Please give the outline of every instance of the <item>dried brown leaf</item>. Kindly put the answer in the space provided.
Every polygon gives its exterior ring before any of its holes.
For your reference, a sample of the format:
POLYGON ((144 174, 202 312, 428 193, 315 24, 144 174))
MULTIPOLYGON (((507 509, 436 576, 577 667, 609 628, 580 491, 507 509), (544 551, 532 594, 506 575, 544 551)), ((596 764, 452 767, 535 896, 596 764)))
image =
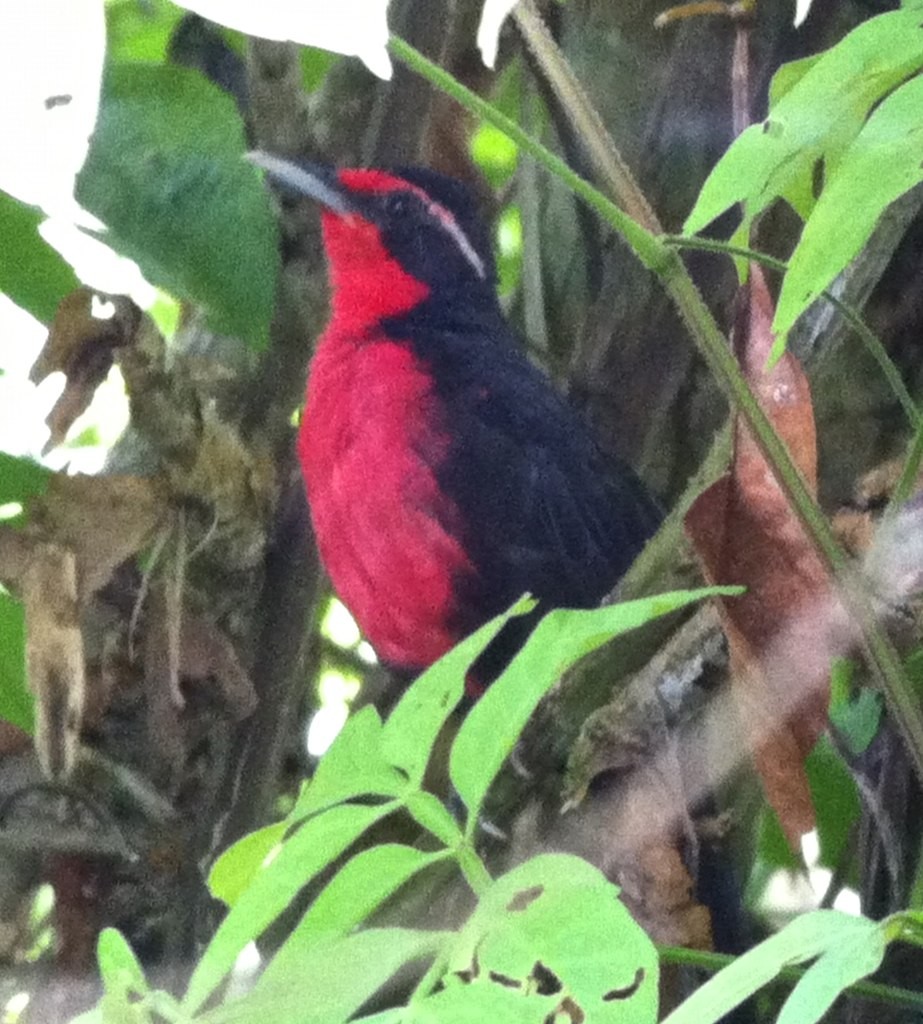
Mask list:
POLYGON ((58 474, 52 477, 45 493, 30 503, 30 531, 68 547, 76 557, 81 602, 107 583, 114 569, 146 547, 168 515, 167 496, 161 482, 155 478, 115 475, 101 476, 58 474))
MULTIPOLYGON (((829 649, 824 642, 843 626, 839 606, 833 601, 828 574, 742 418, 738 418, 731 472, 701 495, 688 513, 685 524, 709 582, 746 585, 747 593, 722 605, 722 620, 729 643, 735 697, 763 786, 790 842, 797 848, 799 836, 814 826, 814 811, 803 762, 826 723, 829 649)), ((772 344, 772 303, 760 269, 752 266, 747 307, 735 328, 735 348, 752 388, 810 488, 816 489, 816 439, 809 385, 796 359, 787 353, 769 373, 764 369, 772 344)))
POLYGON ((36 699, 36 749, 42 769, 50 779, 65 779, 71 774, 77 758, 85 698, 83 642, 79 624, 76 560, 72 551, 58 544, 39 543, 34 548, 22 581, 22 592, 26 622, 26 660, 29 685, 36 699))
POLYGON ((48 451, 62 442, 73 423, 88 407, 98 386, 106 378, 112 365, 114 349, 131 342, 140 320, 140 310, 126 296, 106 300, 112 314, 104 317, 93 314, 97 293, 82 286, 69 294, 59 304, 46 341, 30 373, 30 380, 38 384, 54 371, 64 372, 67 380, 64 390, 46 419, 51 434, 44 450, 48 451))

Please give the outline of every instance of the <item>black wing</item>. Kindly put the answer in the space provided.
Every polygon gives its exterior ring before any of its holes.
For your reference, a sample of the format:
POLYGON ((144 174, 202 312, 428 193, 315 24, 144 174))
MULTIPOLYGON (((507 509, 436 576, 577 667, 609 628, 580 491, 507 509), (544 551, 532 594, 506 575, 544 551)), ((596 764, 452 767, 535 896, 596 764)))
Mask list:
POLYGON ((498 311, 477 320, 470 309, 453 322, 442 313, 438 325, 431 316, 423 326, 401 320, 418 355, 427 362, 435 381, 444 420, 442 428, 450 440, 449 455, 437 470, 441 487, 460 511, 465 548, 477 573, 458 582, 459 614, 465 631, 505 608, 522 593, 529 590, 544 606, 593 607, 609 592, 660 523, 659 510, 629 466, 604 456, 584 421, 525 356, 498 311))

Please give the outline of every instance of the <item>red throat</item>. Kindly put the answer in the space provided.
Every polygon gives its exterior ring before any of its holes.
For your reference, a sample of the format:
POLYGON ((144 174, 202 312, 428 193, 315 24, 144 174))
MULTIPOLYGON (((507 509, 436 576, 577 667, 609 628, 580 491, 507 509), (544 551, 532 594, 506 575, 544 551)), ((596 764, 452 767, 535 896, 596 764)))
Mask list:
POLYGON ((378 227, 356 215, 344 216, 327 211, 323 214, 322 221, 325 248, 329 259, 332 290, 333 321, 340 329, 361 330, 385 318, 405 313, 426 299, 429 294, 429 287, 406 272, 390 254, 384 244, 378 227))

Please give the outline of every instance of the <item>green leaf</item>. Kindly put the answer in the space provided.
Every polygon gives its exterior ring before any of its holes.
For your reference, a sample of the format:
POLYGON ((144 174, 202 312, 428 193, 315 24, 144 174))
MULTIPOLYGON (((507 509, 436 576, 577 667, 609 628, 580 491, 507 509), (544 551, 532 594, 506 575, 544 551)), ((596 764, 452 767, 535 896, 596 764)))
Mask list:
POLYGON ((778 1024, 813 1024, 829 1005, 827 998, 841 979, 849 978, 848 984, 873 971, 880 964, 885 948, 883 932, 874 921, 830 910, 821 910, 801 915, 785 928, 743 955, 710 979, 664 1020, 661 1024, 696 1024, 718 1020, 779 975, 783 968, 820 957, 819 961, 798 984, 783 1009, 778 1024), (800 1016, 788 1013, 787 1008, 792 999, 800 1016), (799 995, 799 989, 815 969, 806 990, 799 995))
POLYGON ((382 749, 383 727, 376 709, 369 704, 350 717, 321 760, 312 779, 304 786, 289 816, 289 822, 296 822, 325 808, 362 796, 398 797, 407 787, 407 779, 386 762, 382 749))
POLYGON ((408 812, 422 827, 426 829, 448 848, 455 848, 462 842, 464 837, 457 821, 439 799, 425 790, 412 793, 407 796, 405 803, 408 812))
POLYGON ((276 955, 276 960, 283 956, 300 954, 304 947, 322 938, 344 935, 362 922, 409 879, 432 864, 446 860, 446 852, 427 853, 401 844, 384 843, 359 852, 346 863, 316 898, 298 925, 276 955))
POLYGON ((167 58, 167 53, 171 37, 183 15, 183 11, 164 0, 151 0, 141 6, 134 0, 109 0, 106 4, 106 35, 107 57, 110 62, 142 61, 162 64, 167 58))
POLYGON ((106 74, 100 112, 87 159, 77 179, 76 194, 79 201, 107 225, 106 241, 120 252, 136 260, 147 278, 176 296, 202 305, 214 329, 243 338, 258 348, 267 342, 279 264, 277 231, 268 196, 256 170, 242 159, 247 148, 242 121, 232 99, 197 72, 167 65, 125 64, 111 66, 106 74))
POLYGON ((4 192, 0 192, 0 236, 4 240, 0 250, 0 290, 16 303, 44 323, 51 323, 60 300, 79 286, 79 282, 71 267, 38 233, 38 228, 45 218, 41 212, 18 201, 4 192))
POLYGON ((23 606, 4 591, 0 590, 0 717, 30 734, 34 734, 34 699, 28 688, 25 666, 25 618, 23 606))
MULTIPOLYGON (((402 1024, 484 1024, 488 1022, 500 1022, 506 1024, 562 1024, 575 1018, 557 1017, 545 1013, 547 1006, 555 1006, 552 1000, 542 1001, 542 1005, 536 1006, 537 999, 523 999, 520 991, 496 985, 468 985, 449 987, 411 1005, 408 1011, 395 1019, 402 1024)), ((372 1019, 360 1018, 357 1024, 365 1024, 372 1019)), ((594 1018, 588 1018, 588 1024, 594 1024, 594 1018)))
MULTIPOLYGON (((822 735, 806 759, 805 768, 817 816, 817 830, 819 842, 819 863, 833 869, 841 862, 852 830, 860 814, 861 806, 855 781, 828 738, 822 735)), ((758 853, 761 863, 757 868, 756 882, 763 880, 776 868, 802 872, 805 867, 803 858, 792 853, 775 813, 768 806, 763 809, 759 828, 758 853)), ((758 886, 751 883, 747 887, 758 892, 758 886)))
POLYGON ((923 180, 923 122, 919 116, 923 105, 923 78, 918 77, 905 84, 884 100, 871 116, 828 179, 821 195, 805 226, 799 243, 791 257, 780 295, 772 330, 783 336, 795 321, 862 249, 885 209, 895 200, 923 180))
POLYGON ((273 849, 280 845, 288 828, 288 822, 279 822, 255 831, 243 837, 222 853, 211 869, 208 880, 208 887, 214 897, 223 901, 230 907, 234 905, 252 881, 273 849))
POLYGON ((436 738, 462 698, 464 692, 465 676, 472 663, 489 644, 511 616, 524 614, 534 607, 534 601, 522 599, 508 611, 492 619, 455 647, 422 674, 405 693, 385 723, 382 741, 383 752, 393 766, 404 772, 413 787, 419 787, 436 738))
POLYGON ((267 969, 251 993, 195 1018, 203 1024, 251 1024, 254 1020, 267 1024, 338 1024, 345 1021, 405 964, 426 958, 432 958, 450 933, 396 929, 369 929, 350 936, 323 941, 306 950, 302 959, 288 963, 285 972, 267 969))
POLYGON ((853 756, 864 752, 878 733, 883 711, 883 701, 880 693, 868 687, 861 687, 856 695, 852 697, 852 678, 856 664, 847 658, 835 659, 831 669, 831 693, 829 711, 830 719, 853 756))
POLYGON ((277 856, 261 868, 249 886, 239 897, 208 945, 192 976, 183 1004, 184 1011, 192 1013, 199 1009, 232 967, 243 948, 258 937, 287 907, 304 886, 348 848, 370 826, 394 810, 395 804, 379 806, 337 806, 309 820, 282 844, 277 856))
POLYGON ((100 1002, 102 1024, 149 1024, 151 1017, 144 1002, 149 990, 143 971, 132 950, 120 932, 113 928, 106 928, 100 933, 97 949, 98 964, 105 992, 100 1002))
POLYGON ((783 64, 775 73, 771 81, 769 91, 769 105, 770 111, 790 91, 819 60, 823 59, 824 53, 815 54, 783 64))
POLYGON ((737 202, 745 202, 745 224, 778 198, 785 198, 805 220, 809 216, 815 200, 815 176, 819 169, 831 181, 843 152, 857 136, 868 113, 880 98, 923 66, 923 31, 917 11, 904 10, 886 13, 861 24, 807 69, 790 89, 775 89, 781 96, 764 122, 751 126, 736 139, 709 176, 683 229, 686 234, 696 233, 737 202))
POLYGON ((862 926, 843 930, 839 933, 837 945, 824 954, 804 974, 786 1001, 778 1017, 777 1024, 810 1024, 821 1019, 840 994, 849 986, 875 972, 882 963, 886 946, 882 929, 871 921, 859 918, 862 926))
POLYGON ((739 588, 705 589, 670 593, 592 610, 555 609, 543 618, 519 653, 468 714, 453 744, 450 756, 450 778, 469 812, 468 831, 473 830, 488 789, 513 749, 527 721, 546 692, 578 660, 616 636, 706 597, 721 593, 729 595, 741 592, 739 588))
POLYGON ((44 493, 53 474, 51 470, 26 457, 15 456, 0 451, 0 505, 12 502, 24 503, 30 498, 44 493))
POLYGON ((302 85, 305 93, 312 93, 320 88, 332 68, 341 58, 339 54, 309 46, 302 46, 300 52, 300 56, 302 75, 302 85))
POLYGON ((598 869, 577 857, 565 854, 541 854, 495 881, 483 896, 450 952, 444 990, 504 989, 515 992, 521 1002, 531 1005, 531 1014, 521 1019, 537 1022, 553 1019, 564 999, 577 1008, 568 1019, 583 1019, 594 1024, 651 1024, 656 1018, 658 995, 658 960, 654 946, 618 898, 618 890, 598 869))

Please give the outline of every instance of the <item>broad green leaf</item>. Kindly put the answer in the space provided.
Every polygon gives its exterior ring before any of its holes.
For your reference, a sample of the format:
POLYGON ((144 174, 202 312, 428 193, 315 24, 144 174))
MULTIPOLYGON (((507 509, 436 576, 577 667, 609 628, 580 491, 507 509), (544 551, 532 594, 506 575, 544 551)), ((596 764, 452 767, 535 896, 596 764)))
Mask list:
POLYGON ((618 890, 600 871, 582 859, 568 854, 543 854, 528 861, 492 883, 451 949, 444 981, 445 989, 482 987, 515 990, 522 1002, 532 1005, 532 1014, 524 1019, 539 1022, 552 1019, 564 1000, 576 1008, 568 1018, 586 1020, 588 1024, 652 1024, 656 1019, 658 996, 658 958, 652 943, 618 898, 618 890))
POLYGON ((906 83, 885 99, 874 111, 827 181, 820 197, 805 225, 801 238, 790 260, 781 291, 773 325, 773 332, 783 336, 795 321, 862 249, 885 209, 895 200, 923 180, 923 117, 923 78, 917 77, 906 83))
POLYGON ((135 0, 109 0, 106 4, 106 32, 107 56, 110 62, 142 61, 153 63, 162 63, 166 60, 171 37, 183 15, 181 10, 164 0, 151 0, 140 6, 135 0))
MULTIPOLYGON (((38 233, 38 228, 45 218, 38 210, 23 204, 4 192, 0 192, 0 236, 4 240, 0 250, 0 290, 21 307, 46 324, 52 320, 60 300, 80 285, 71 267, 38 233)), ((0 481, 4 471, 0 466, 0 481)))
POLYGON ((15 456, 0 451, 0 504, 15 502, 24 503, 30 498, 43 494, 53 474, 51 470, 26 457, 15 456))
POLYGON ((465 676, 472 663, 491 642, 510 617, 528 612, 535 605, 531 600, 521 599, 513 608, 489 621, 450 651, 421 675, 405 693, 385 723, 381 748, 392 765, 406 774, 412 785, 420 786, 435 741, 443 727, 461 700, 464 692, 465 676))
POLYGON ((23 605, 0 588, 0 717, 33 735, 35 729, 34 714, 34 699, 28 688, 25 667, 25 619, 23 605))
POLYGON ((255 1020, 265 1024, 339 1024, 346 1021, 397 971, 407 963, 432 958, 451 933, 394 929, 369 929, 350 936, 323 941, 306 950, 302 959, 290 963, 286 972, 266 971, 250 994, 195 1018, 203 1024, 252 1024, 255 1020))
MULTIPOLYGON (((705 983, 665 1019, 661 1024, 700 1024, 704 1021, 717 1021, 776 977, 783 968, 821 957, 816 967, 821 967, 820 978, 829 973, 829 978, 849 976, 852 966, 869 965, 875 955, 879 963, 884 949, 882 931, 874 921, 831 910, 821 910, 801 915, 785 928, 738 958, 705 983)), ((825 991, 829 991, 829 982, 815 980, 809 984, 808 994, 799 997, 800 1006, 805 1012, 819 1005, 825 991)), ((798 1018, 798 1024, 810 1024, 816 1017, 798 1018)), ((795 1018, 789 1016, 786 1024, 791 1024, 795 1018)))
POLYGON ((384 843, 359 852, 344 865, 315 899, 297 927, 276 955, 274 962, 284 956, 300 954, 304 947, 322 938, 344 935, 362 922, 409 879, 427 867, 446 859, 446 852, 426 853, 403 844, 384 843))
POLYGON ((823 59, 823 53, 815 54, 783 64, 775 73, 771 81, 769 91, 769 108, 772 109, 804 76, 819 60, 823 59))
POLYGON ((214 328, 243 338, 256 347, 266 344, 279 263, 276 224, 265 188, 254 168, 242 159, 247 147, 242 121, 232 99, 198 73, 169 65, 115 64, 106 74, 99 118, 86 162, 77 179, 77 199, 108 226, 107 241, 118 251, 136 260, 147 278, 178 297, 201 304, 214 328))
POLYGON ((819 170, 828 181, 834 176, 841 155, 859 133, 867 114, 880 98, 923 66, 923 26, 916 11, 902 10, 884 14, 864 22, 809 67, 772 108, 766 120, 747 129, 734 142, 710 174, 684 227, 684 233, 694 234, 736 203, 745 202, 745 224, 778 198, 785 198, 804 219, 808 218, 815 200, 815 177, 819 170))
POLYGON ((288 828, 288 822, 277 822, 244 836, 221 854, 209 872, 208 887, 214 897, 221 900, 230 907, 235 904, 254 878, 271 852, 280 845, 288 828))
POLYGON ((289 815, 289 822, 298 821, 322 809, 361 796, 397 797, 408 787, 406 778, 387 763, 382 752, 382 724, 376 709, 369 704, 348 718, 346 723, 320 761, 312 779, 304 785, 294 807, 289 815))
POLYGON ((706 597, 719 594, 732 595, 742 592, 738 588, 707 589, 669 593, 592 610, 555 609, 542 619, 520 652, 468 714, 452 747, 450 758, 450 778, 469 812, 468 831, 473 829, 488 789, 511 752, 526 723, 543 696, 567 670, 581 658, 616 636, 706 597))
POLYGON ((269 924, 284 911, 291 901, 313 878, 346 850, 369 827, 396 808, 394 804, 381 806, 360 806, 346 805, 335 807, 309 820, 281 845, 278 855, 262 868, 225 917, 203 954, 192 976, 182 1007, 189 1013, 197 1011, 234 965, 237 957, 247 944, 259 937, 269 924))

